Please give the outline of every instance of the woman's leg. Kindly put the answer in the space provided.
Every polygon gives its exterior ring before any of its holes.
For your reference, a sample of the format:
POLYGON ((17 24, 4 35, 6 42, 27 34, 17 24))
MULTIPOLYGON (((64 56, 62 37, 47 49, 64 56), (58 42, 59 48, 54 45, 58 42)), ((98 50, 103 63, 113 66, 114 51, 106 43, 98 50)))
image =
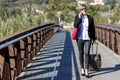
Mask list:
MULTIPOLYGON (((84 69, 84 41, 82 40, 78 40, 77 43, 79 51, 79 57, 81 68, 81 69, 84 69)), ((82 71, 83 71, 84 70, 82 70, 82 71)))
POLYGON ((86 40, 85 43, 85 47, 84 60, 84 68, 87 69, 88 69, 89 63, 88 65, 89 60, 90 50, 91 44, 91 40, 86 40))
POLYGON ((89 60, 90 50, 91 44, 91 40, 87 40, 86 42, 85 40, 85 48, 84 61, 85 74, 86 75, 88 75, 88 70, 89 62, 88 64, 89 60))

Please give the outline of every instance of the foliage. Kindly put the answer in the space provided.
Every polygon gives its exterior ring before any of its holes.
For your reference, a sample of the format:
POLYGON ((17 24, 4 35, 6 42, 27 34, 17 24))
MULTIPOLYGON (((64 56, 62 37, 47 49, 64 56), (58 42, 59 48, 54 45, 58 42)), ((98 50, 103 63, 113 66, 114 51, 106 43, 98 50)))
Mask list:
POLYGON ((16 0, 0 0, 1 3, 8 3, 18 1, 16 0))
POLYGON ((73 13, 74 14, 75 7, 76 9, 76 5, 74 1, 75 0, 49 0, 48 5, 45 5, 47 6, 41 9, 45 12, 43 13, 47 13, 48 14, 47 17, 48 19, 58 23, 59 22, 58 17, 60 17, 62 22, 67 22, 65 23, 70 22, 74 21, 73 20, 73 15, 74 17, 73 13))
MULTIPOLYGON (((13 33, 21 30, 27 28, 37 25, 50 22, 58 23, 61 22, 65 24, 68 24, 73 22, 74 21, 74 17, 77 13, 78 15, 79 10, 76 9, 77 3, 76 4, 75 0, 0 0, 0 3, 4 3, 0 5, 0 37, 2 37, 13 33)), ((93 6, 86 4, 87 6, 87 10, 88 14, 92 15, 94 18, 95 22, 100 23, 106 23, 108 22, 108 18, 110 18, 112 24, 116 24, 119 25, 120 23, 120 10, 119 5, 114 5, 120 0, 106 0, 105 5, 95 5, 93 6), (110 5, 110 13, 108 10, 108 5, 110 5), (110 15, 105 15, 105 14, 109 14, 110 15)))
POLYGON ((96 23, 104 23, 102 22, 107 23, 107 17, 105 17, 101 16, 101 13, 105 12, 107 10, 105 5, 101 6, 102 5, 95 5, 93 6, 89 5, 88 4, 87 9, 88 14, 89 14, 94 17, 96 23))
POLYGON ((115 6, 118 1, 119 0, 105 0, 105 4, 108 5, 112 6, 111 7, 111 9, 114 9, 115 6))
POLYGON ((1 37, 14 33, 14 32, 22 30, 33 26, 38 25, 42 23, 41 18, 43 17, 40 15, 35 13, 30 7, 27 6, 23 8, 21 7, 22 8, 10 9, 12 10, 8 9, 1 9, 0 12, 0 37, 1 37))
POLYGON ((120 23, 120 13, 119 15, 120 11, 120 5, 116 5, 114 9, 113 9, 110 17, 112 21, 113 19, 112 24, 114 24, 119 25, 120 23))

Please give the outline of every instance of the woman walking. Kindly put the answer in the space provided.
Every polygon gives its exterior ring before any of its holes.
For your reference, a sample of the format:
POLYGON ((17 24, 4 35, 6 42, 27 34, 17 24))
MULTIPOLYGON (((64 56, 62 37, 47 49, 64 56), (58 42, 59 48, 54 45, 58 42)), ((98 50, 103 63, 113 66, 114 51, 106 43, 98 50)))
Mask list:
POLYGON ((95 36, 95 32, 94 21, 93 17, 92 17, 89 15, 87 13, 86 5, 82 5, 84 4, 80 5, 79 10, 80 10, 79 14, 75 16, 74 27, 77 27, 78 28, 77 41, 76 39, 79 51, 79 56, 81 68, 81 75, 83 76, 87 76, 85 77, 89 78, 88 68, 89 64, 89 56, 91 44, 92 42, 94 43, 96 39, 95 36))

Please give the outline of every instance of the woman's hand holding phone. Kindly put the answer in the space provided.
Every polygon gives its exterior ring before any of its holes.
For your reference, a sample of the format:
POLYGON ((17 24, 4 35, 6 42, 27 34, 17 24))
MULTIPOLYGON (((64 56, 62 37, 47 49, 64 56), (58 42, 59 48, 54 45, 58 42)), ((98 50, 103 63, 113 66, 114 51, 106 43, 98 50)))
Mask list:
POLYGON ((82 16, 82 12, 79 13, 79 18, 83 17, 82 16))

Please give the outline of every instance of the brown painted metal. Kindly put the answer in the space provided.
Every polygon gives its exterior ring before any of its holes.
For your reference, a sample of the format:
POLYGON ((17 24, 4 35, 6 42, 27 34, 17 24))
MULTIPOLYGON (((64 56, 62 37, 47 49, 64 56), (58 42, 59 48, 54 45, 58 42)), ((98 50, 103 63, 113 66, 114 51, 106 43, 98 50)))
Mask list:
POLYGON ((105 45, 115 52, 120 55, 120 26, 111 25, 105 24, 97 24, 95 25, 96 29, 96 34, 97 40, 98 40, 105 45))
POLYGON ((1 58, 0 63, 1 61, 0 65, 1 64, 0 68, 1 70, 1 74, 0 72, 1 76, 1 80, 11 80, 11 74, 10 67, 10 63, 8 54, 9 52, 8 51, 8 47, 5 48, 1 50, 0 49, 1 55, 1 56, 0 60, 1 58))
POLYGON ((0 44, 4 44, 6 42, 10 42, 8 41, 13 40, 20 37, 35 31, 38 30, 39 30, 39 31, 24 38, 23 38, 20 40, 14 43, 9 45, 6 47, 2 49, 0 49, 0 80, 16 80, 17 76, 23 71, 21 70, 24 70, 27 65, 32 59, 32 58, 36 56, 36 52, 37 54, 46 43, 54 33, 54 27, 58 27, 58 25, 50 24, 45 24, 47 25, 37 26, 39 27, 34 27, 30 29, 24 30, 13 34, 5 37, 1 39, 0 40, 0 44))

